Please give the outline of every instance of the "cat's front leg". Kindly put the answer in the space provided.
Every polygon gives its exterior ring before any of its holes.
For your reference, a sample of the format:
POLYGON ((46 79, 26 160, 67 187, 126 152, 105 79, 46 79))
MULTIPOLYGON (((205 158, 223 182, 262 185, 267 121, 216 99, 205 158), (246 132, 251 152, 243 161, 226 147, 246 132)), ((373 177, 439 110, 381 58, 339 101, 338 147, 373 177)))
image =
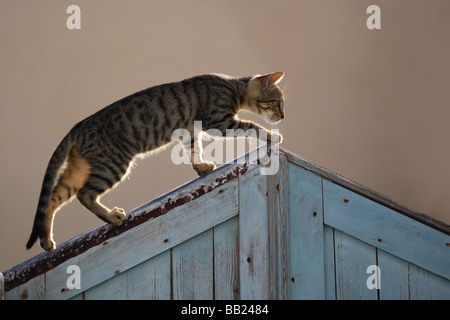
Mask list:
POLYGON ((190 143, 184 143, 183 145, 185 149, 190 156, 190 160, 193 168, 200 177, 210 172, 216 168, 215 164, 211 162, 204 160, 202 155, 203 151, 201 143, 201 140, 199 136, 191 138, 190 143))
POLYGON ((283 139, 283 137, 280 133, 272 131, 267 131, 267 140, 268 142, 277 143, 282 143, 283 139))
POLYGON ((228 130, 232 130, 235 137, 256 137, 260 139, 275 143, 281 143, 283 139, 282 135, 277 132, 268 130, 265 128, 253 122, 240 120, 234 118, 230 118, 225 122, 218 128, 222 133, 223 137, 229 134, 228 130))

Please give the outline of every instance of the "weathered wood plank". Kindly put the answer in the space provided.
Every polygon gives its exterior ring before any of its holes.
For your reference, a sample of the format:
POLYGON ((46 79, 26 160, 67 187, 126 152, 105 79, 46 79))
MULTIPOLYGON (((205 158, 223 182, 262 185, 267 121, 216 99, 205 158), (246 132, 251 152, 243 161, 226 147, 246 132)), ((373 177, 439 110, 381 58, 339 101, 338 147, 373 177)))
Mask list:
POLYGON ((214 227, 214 295, 216 300, 236 300, 240 298, 239 275, 239 217, 234 217, 227 221, 214 227))
POLYGON ((85 293, 84 291, 70 298, 69 300, 74 300, 78 301, 85 300, 85 296, 84 298, 85 293))
POLYGON ((45 289, 46 285, 45 281, 46 277, 46 273, 38 276, 31 279, 25 283, 10 290, 5 292, 5 300, 46 300, 46 291, 45 289))
POLYGON ((404 215, 442 232, 450 236, 450 226, 425 214, 412 209, 377 192, 358 183, 333 172, 285 149, 280 149, 281 153, 285 154, 288 159, 288 161, 296 164, 307 170, 317 174, 323 178, 363 196, 398 212, 404 215))
POLYGON ((123 300, 127 299, 127 279, 128 275, 127 272, 118 274, 114 277, 107 280, 85 291, 84 294, 85 300, 123 300))
POLYGON ((198 234, 238 214, 238 196, 237 189, 238 181, 234 180, 202 197, 178 207, 159 217, 135 227, 129 232, 125 232, 68 260, 47 272, 47 299, 66 299, 79 293, 73 290, 67 290, 66 285, 67 276, 66 271, 68 265, 74 264, 80 267, 82 275, 82 292, 112 277, 119 272, 121 273, 134 266, 198 234), (210 208, 217 208, 213 213, 210 208), (122 252, 118 256, 116 252, 122 252))
POLYGON ((255 170, 239 178, 239 235, 240 241, 239 246, 240 256, 239 260, 241 299, 269 299, 270 295, 269 290, 269 240, 267 188, 267 176, 261 176, 259 170, 255 170))
POLYGON ((127 295, 127 300, 168 300, 171 296, 171 285, 170 250, 168 250, 126 271, 127 275, 127 285, 126 289, 127 295))
POLYGON ((410 281, 409 263, 382 250, 378 250, 378 263, 381 272, 380 283, 380 300, 408 300, 411 298, 410 293, 410 286, 409 279, 410 281))
POLYGON ((152 299, 155 300, 170 299, 170 249, 140 264, 101 283, 74 297, 78 299, 93 300, 133 300, 137 299, 142 300, 152 299))
POLYGON ((324 181, 324 222, 331 227, 338 229, 367 243, 448 279, 450 279, 450 257, 448 244, 450 240, 449 236, 424 224, 400 214, 397 212, 328 181, 324 181))
POLYGON ((322 193, 322 179, 318 176, 294 164, 289 163, 288 168, 289 175, 288 179, 289 205, 289 251, 290 295, 291 299, 325 299, 324 245, 323 224, 322 193))
POLYGON ((336 290, 335 267, 335 256, 334 251, 335 253, 334 234, 334 229, 328 226, 324 225, 324 261, 325 283, 325 299, 330 300, 336 300, 336 290))
POLYGON ((286 300, 289 296, 289 263, 288 258, 289 248, 288 233, 289 229, 288 212, 288 171, 286 158, 283 154, 279 154, 278 171, 275 175, 268 175, 268 199, 269 221, 269 256, 270 266, 269 270, 270 274, 270 299, 286 300))
POLYGON ((380 300, 427 300, 431 299, 450 300, 450 282, 445 279, 408 262, 381 250, 378 250, 378 262, 381 272, 381 281, 380 300))
POLYGON ((377 300, 377 289, 369 289, 367 286, 367 280, 370 275, 366 273, 369 266, 376 265, 376 248, 366 244, 342 232, 334 230, 335 252, 336 278, 336 296, 338 300, 355 300, 359 299, 368 300, 377 300))
POLYGON ((187 299, 191 300, 196 299, 213 299, 214 295, 213 280, 213 230, 211 229, 195 237, 178 245, 172 249, 173 291, 173 299, 178 300, 182 300, 187 299))
POLYGON ((447 280, 423 269, 409 263, 410 279, 410 299, 415 300, 450 300, 450 282, 447 280))

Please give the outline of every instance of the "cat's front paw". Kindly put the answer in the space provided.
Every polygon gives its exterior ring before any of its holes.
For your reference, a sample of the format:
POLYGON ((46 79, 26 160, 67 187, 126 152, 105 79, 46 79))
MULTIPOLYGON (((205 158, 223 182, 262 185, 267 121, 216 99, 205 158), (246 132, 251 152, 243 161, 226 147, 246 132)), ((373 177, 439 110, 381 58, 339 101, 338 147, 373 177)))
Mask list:
POLYGON ((193 164, 193 165, 194 170, 199 174, 197 175, 202 176, 208 173, 214 169, 215 168, 215 164, 210 162, 204 162, 200 164, 193 164))
POLYGON ((125 209, 118 208, 116 207, 112 210, 111 210, 108 216, 108 221, 112 224, 116 226, 120 226, 126 219, 126 214, 124 210, 125 209))
POLYGON ((276 132, 269 131, 267 134, 267 141, 269 142, 278 143, 282 143, 283 139, 283 136, 280 134, 276 132))

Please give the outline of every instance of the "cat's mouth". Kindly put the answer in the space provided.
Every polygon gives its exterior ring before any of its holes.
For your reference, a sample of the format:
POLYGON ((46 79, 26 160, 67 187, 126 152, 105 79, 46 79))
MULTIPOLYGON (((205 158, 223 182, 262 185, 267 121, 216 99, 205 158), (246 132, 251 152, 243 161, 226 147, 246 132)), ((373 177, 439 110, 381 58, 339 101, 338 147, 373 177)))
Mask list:
POLYGON ((269 120, 270 123, 275 124, 279 123, 284 117, 282 116, 272 116, 269 120))

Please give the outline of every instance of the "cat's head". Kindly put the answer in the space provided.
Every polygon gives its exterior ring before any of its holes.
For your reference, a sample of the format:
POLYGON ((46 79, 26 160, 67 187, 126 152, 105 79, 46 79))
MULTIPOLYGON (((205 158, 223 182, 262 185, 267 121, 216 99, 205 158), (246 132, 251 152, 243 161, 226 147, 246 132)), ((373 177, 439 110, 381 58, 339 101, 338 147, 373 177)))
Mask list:
POLYGON ((282 89, 278 85, 284 75, 282 71, 268 74, 255 76, 248 81, 244 103, 241 108, 261 115, 266 120, 271 123, 277 122, 284 118, 285 114, 284 109, 284 97, 282 89))

